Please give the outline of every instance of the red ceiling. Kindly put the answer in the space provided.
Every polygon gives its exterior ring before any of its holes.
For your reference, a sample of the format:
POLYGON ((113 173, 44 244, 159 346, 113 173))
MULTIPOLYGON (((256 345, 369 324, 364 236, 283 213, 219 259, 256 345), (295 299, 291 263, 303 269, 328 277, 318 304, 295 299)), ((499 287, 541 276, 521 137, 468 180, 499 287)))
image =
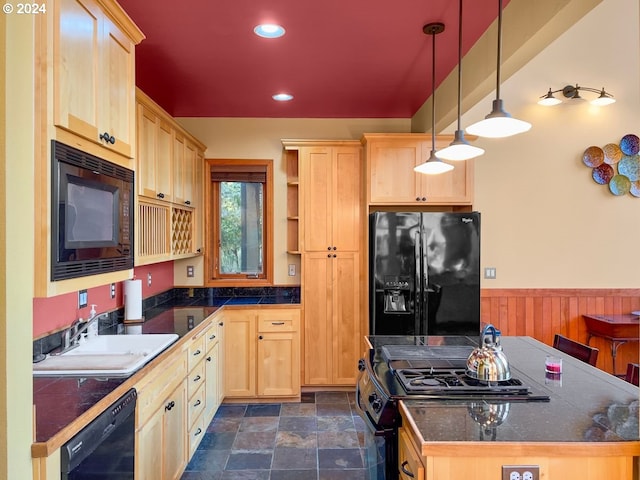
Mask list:
MULTIPOLYGON (((439 21, 445 23, 445 31, 436 37, 436 85, 456 67, 457 59, 458 25, 458 0, 194 0, 183 2, 172 0, 119 0, 122 6, 147 36, 136 49, 136 84, 175 117, 209 117, 330 118, 410 118, 431 94, 431 37, 422 33, 423 24, 439 21), (287 29, 285 37, 269 40, 253 35, 253 27, 260 23, 279 23, 287 29), (292 93, 295 98, 289 102, 275 102, 270 96, 280 92, 292 93)), ((463 52, 467 51, 497 16, 497 0, 464 0, 463 52)))

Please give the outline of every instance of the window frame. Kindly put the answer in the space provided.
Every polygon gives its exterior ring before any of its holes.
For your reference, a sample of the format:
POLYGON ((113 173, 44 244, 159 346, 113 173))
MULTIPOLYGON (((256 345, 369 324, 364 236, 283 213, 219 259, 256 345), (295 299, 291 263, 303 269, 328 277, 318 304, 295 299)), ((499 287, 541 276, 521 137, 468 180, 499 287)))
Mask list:
POLYGON ((273 207, 274 203, 273 186, 273 161, 268 159, 206 159, 204 226, 205 243, 206 247, 204 258, 205 266, 205 286, 213 287, 232 286, 273 286, 273 207), (263 254, 263 273, 256 278, 240 275, 219 274, 216 267, 219 253, 217 244, 219 236, 218 228, 220 215, 219 196, 219 189, 211 179, 213 166, 218 169, 225 166, 231 166, 256 167, 256 170, 266 170, 266 178, 263 191, 263 210, 264 214, 263 223, 264 229, 262 242, 263 254))

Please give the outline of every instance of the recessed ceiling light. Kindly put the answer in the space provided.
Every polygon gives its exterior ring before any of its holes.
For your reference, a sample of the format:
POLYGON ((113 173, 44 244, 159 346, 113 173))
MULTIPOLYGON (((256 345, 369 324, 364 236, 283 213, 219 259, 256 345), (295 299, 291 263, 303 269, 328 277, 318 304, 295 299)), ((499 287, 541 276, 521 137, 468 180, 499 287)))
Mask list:
POLYGON ((259 24, 254 29, 254 33, 259 36, 265 38, 279 38, 285 34, 285 30, 282 26, 275 24, 259 24))
POLYGON ((274 100, 283 102, 285 101, 289 101, 293 99, 293 95, 292 95, 285 93, 280 93, 272 96, 272 97, 274 100))

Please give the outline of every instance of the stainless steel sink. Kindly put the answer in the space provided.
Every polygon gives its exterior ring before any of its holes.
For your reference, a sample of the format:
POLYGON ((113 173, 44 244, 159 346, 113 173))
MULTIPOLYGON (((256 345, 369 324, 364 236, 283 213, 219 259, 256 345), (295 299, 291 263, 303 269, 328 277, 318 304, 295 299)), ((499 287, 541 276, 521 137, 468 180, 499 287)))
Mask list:
POLYGON ((33 376, 73 376, 126 377, 134 373, 173 343, 179 338, 177 334, 135 334, 133 335, 100 335, 84 342, 77 347, 60 355, 48 355, 43 361, 33 364, 33 376))

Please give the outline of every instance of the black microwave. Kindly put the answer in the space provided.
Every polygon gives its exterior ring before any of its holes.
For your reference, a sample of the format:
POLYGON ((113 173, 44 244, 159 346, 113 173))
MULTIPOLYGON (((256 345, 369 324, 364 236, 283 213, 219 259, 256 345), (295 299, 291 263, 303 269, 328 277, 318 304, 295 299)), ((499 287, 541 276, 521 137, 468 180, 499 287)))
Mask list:
POLYGON ((51 280, 55 281, 129 269, 134 267, 133 235, 134 231, 134 171, 53 140, 52 144, 51 227, 51 280))

